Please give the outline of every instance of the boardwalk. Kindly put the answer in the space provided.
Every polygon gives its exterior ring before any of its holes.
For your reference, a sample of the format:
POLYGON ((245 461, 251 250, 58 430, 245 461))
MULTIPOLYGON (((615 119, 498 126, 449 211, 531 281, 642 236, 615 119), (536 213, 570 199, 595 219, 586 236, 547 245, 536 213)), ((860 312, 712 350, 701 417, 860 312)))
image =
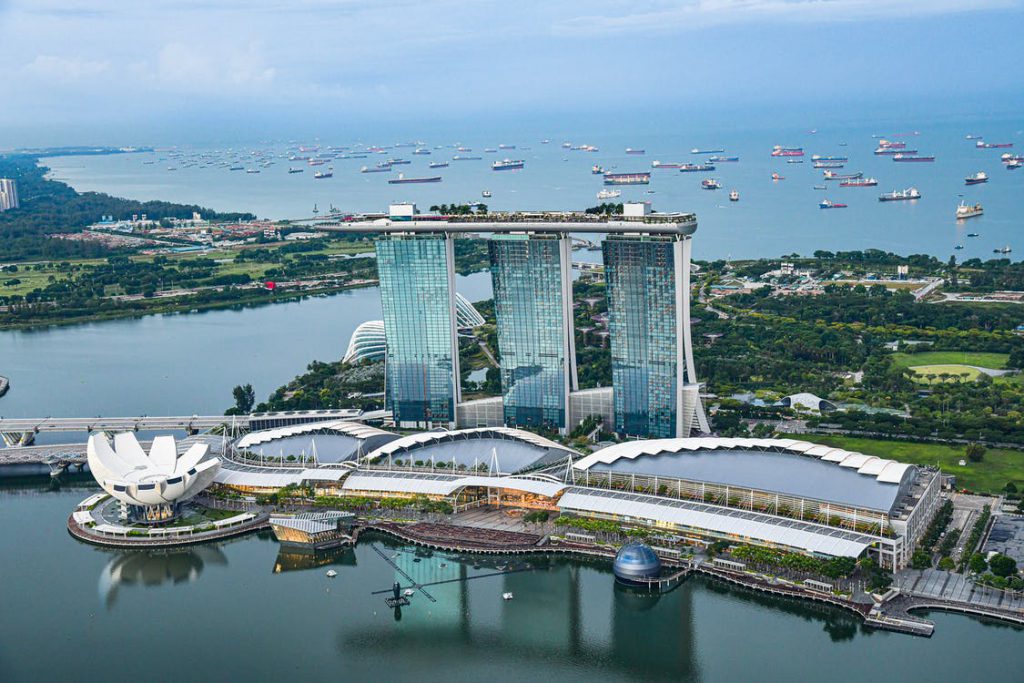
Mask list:
POLYGON ((902 572, 897 578, 897 584, 903 594, 914 597, 962 604, 983 609, 1002 610, 1018 614, 1024 618, 1024 597, 995 589, 976 585, 964 575, 933 569, 917 571, 913 570, 902 572))

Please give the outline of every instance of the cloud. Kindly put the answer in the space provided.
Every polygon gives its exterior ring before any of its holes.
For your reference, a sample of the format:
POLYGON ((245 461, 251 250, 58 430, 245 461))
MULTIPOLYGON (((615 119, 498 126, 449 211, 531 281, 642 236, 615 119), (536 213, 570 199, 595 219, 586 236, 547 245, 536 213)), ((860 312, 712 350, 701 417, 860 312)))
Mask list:
POLYGON ((276 74, 276 69, 266 64, 259 43, 253 43, 243 46, 226 46, 222 44, 214 48, 204 45, 173 42, 164 45, 157 55, 154 76, 162 82, 201 89, 219 88, 240 89, 261 88, 272 83, 276 74))
POLYGON ((554 22, 550 30, 557 35, 582 35, 689 30, 724 24, 751 23, 762 21, 814 23, 847 21, 894 17, 912 17, 1020 7, 1020 0, 684 0, 677 2, 649 0, 643 2, 605 2, 589 7, 589 13, 554 22))
POLYGON ((38 55, 35 59, 24 66, 24 72, 35 78, 56 81, 72 82, 90 79, 108 72, 110 68, 110 62, 103 60, 91 60, 79 58, 68 58, 52 55, 38 55))

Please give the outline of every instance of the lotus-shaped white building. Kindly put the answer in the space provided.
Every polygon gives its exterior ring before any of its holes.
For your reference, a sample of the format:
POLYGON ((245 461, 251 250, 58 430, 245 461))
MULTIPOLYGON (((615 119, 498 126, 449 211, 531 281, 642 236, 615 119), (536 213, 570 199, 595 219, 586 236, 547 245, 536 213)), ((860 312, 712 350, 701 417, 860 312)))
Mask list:
POLYGON ((176 441, 173 436, 159 436, 154 438, 149 455, 141 447, 133 432, 114 435, 113 446, 105 434, 94 434, 89 437, 87 448, 88 464, 95 479, 106 492, 127 505, 132 516, 139 521, 148 522, 166 521, 175 515, 179 504, 193 497, 211 484, 220 468, 220 458, 208 458, 209 444, 195 444, 179 457, 176 441))

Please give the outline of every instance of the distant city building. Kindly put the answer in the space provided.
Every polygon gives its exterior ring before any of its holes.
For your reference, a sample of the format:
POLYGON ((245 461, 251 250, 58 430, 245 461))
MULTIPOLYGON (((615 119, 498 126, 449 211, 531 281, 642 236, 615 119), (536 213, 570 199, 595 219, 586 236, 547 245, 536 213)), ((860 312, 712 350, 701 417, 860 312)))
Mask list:
POLYGON ((15 180, 6 178, 0 178, 0 212, 19 208, 20 205, 15 180))

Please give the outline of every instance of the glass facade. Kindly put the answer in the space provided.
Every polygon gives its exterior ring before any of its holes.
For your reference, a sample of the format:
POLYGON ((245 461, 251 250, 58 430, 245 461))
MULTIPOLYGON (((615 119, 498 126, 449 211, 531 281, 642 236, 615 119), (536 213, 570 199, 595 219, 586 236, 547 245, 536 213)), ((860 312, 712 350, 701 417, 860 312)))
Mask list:
POLYGON ((613 389, 614 430, 621 434, 654 438, 667 438, 676 436, 678 382, 680 362, 676 297, 676 268, 673 238, 650 236, 626 237, 608 236, 603 243, 607 291, 613 389))
POLYGON ((563 258, 568 259, 568 247, 558 235, 495 235, 489 242, 489 249, 496 316, 498 344, 501 358, 501 376, 505 424, 563 429, 566 425, 567 401, 573 358, 569 341, 573 332, 566 327, 572 323, 567 308, 563 272, 563 258))
POLYGON ((455 334, 450 244, 442 234, 412 236, 398 235, 383 236, 375 242, 386 340, 386 405, 399 425, 454 422, 457 396, 457 358, 454 354, 455 334))

